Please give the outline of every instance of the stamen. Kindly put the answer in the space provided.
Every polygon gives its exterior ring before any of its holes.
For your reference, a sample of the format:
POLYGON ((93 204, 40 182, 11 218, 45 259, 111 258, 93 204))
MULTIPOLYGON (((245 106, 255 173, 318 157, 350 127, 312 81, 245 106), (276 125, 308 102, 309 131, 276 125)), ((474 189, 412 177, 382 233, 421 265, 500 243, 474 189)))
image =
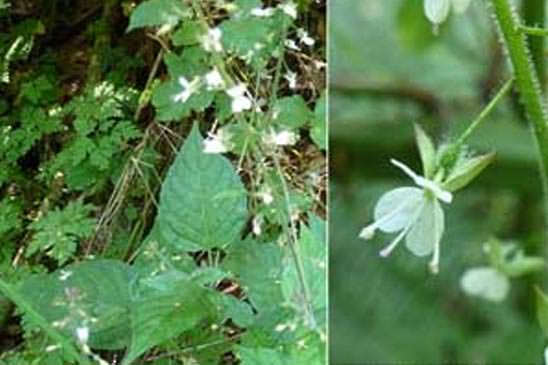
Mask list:
POLYGON ((438 239, 434 246, 434 249, 432 259, 430 263, 429 264, 430 270, 432 274, 438 274, 439 272, 439 268, 440 244, 440 240, 438 239))
POLYGON ((379 255, 384 258, 389 256, 394 249, 395 249, 397 245, 405 236, 409 229, 411 225, 410 223, 404 230, 403 229, 399 235, 387 246, 379 252, 379 255))

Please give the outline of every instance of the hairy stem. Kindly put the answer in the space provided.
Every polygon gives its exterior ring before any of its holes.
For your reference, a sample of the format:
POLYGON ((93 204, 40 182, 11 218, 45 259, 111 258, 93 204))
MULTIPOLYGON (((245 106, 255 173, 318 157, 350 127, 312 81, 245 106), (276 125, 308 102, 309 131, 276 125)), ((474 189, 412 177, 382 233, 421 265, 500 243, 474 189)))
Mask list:
POLYGON ((525 36, 519 29, 519 20, 515 11, 512 7, 509 0, 491 0, 493 7, 495 16, 499 25, 503 39, 506 45, 515 76, 518 89, 530 123, 534 132, 535 141, 537 146, 541 177, 544 194, 546 228, 548 231, 548 180, 547 176, 548 168, 548 127, 545 107, 538 79, 530 57, 525 36))
MULTIPOLYGON (((543 27, 545 22, 546 4, 546 0, 528 0, 522 2, 522 7, 523 21, 524 25, 530 26, 543 27)), ((545 57, 544 53, 545 49, 545 39, 543 38, 527 36, 527 40, 539 82, 542 90, 545 90, 545 57)))

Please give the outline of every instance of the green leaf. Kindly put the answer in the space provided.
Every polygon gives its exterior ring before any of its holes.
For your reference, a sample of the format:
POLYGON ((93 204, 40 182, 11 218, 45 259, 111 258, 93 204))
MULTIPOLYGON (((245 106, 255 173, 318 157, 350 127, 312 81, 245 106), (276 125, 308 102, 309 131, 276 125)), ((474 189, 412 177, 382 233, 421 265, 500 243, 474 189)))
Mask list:
POLYGON ((539 287, 535 287, 536 294, 537 312, 537 316, 538 320, 546 338, 548 339, 548 297, 539 287))
POLYGON ((278 351, 272 349, 266 348, 253 348, 238 346, 237 350, 237 354, 241 361, 241 365, 257 365, 261 364, 278 365, 287 365, 287 363, 284 355, 278 351))
POLYGON ((174 32, 171 38, 175 46, 186 46, 195 45, 200 43, 200 37, 203 32, 203 27, 201 21, 185 21, 178 30, 174 32))
POLYGON ((401 1, 397 14, 397 20, 396 33, 401 44, 405 47, 412 50, 419 51, 424 50, 435 42, 437 38, 432 30, 432 24, 428 21, 424 15, 423 5, 423 1, 401 1))
POLYGON ((484 155, 460 161, 457 165, 445 180, 442 185, 443 188, 451 192, 458 190, 466 186, 484 170, 493 160, 495 156, 495 153, 491 153, 484 155))
POLYGON ((71 265, 52 274, 33 276, 23 282, 20 293, 32 304, 33 308, 51 323, 59 323, 58 329, 67 336, 74 338, 76 328, 83 326, 88 326, 90 330, 89 344, 92 348, 112 350, 121 349, 129 344, 129 314, 131 305, 130 286, 136 279, 136 274, 127 264, 113 260, 97 260, 71 265))
POLYGON ((31 224, 31 229, 35 231, 33 238, 26 252, 26 256, 29 257, 38 252, 44 252, 49 256, 55 259, 62 264, 72 257, 75 252, 80 241, 90 237, 94 230, 95 224, 95 220, 88 217, 94 207, 90 205, 85 205, 80 202, 71 202, 62 210, 57 209, 49 212, 41 219, 31 224))
POLYGON ((197 285, 188 277, 181 277, 175 280, 173 275, 169 275, 165 278, 169 281, 159 289, 153 288, 144 291, 139 299, 135 301, 131 315, 131 343, 122 365, 128 365, 149 349, 181 334, 197 325, 214 311, 214 307, 207 289, 197 285))
POLYGON ((232 272, 246 293, 254 307, 260 313, 279 310, 279 303, 283 298, 280 284, 275 284, 279 281, 282 271, 282 249, 277 245, 270 243, 261 244, 250 240, 246 240, 233 246, 231 251, 224 264, 227 271, 232 272))
POLYGON ((327 147, 327 109, 326 96, 325 91, 317 101, 314 112, 314 116, 312 120, 312 124, 310 132, 312 140, 314 141, 319 148, 325 150, 327 147))
POLYGON ((312 119, 313 115, 303 98, 299 94, 294 96, 286 97, 277 100, 273 107, 274 109, 274 121, 280 125, 292 129, 300 128, 312 119))
POLYGON ((203 150, 203 140, 198 129, 199 125, 195 124, 185 143, 168 172, 161 191, 159 212, 155 222, 158 239, 168 245, 172 245, 181 250, 190 251, 206 249, 217 247, 226 247, 238 239, 247 218, 246 197, 246 190, 231 164, 225 157, 219 155, 205 154, 203 150))
POLYGON ((189 8, 184 2, 176 0, 147 0, 139 5, 132 13, 130 18, 130 22, 127 30, 128 32, 134 29, 149 26, 175 26, 182 19, 188 16, 189 12, 189 8))
POLYGON ((432 179, 435 172, 436 156, 436 152, 434 144, 430 138, 418 124, 415 124, 415 130, 416 140, 423 167, 423 175, 427 178, 432 179))

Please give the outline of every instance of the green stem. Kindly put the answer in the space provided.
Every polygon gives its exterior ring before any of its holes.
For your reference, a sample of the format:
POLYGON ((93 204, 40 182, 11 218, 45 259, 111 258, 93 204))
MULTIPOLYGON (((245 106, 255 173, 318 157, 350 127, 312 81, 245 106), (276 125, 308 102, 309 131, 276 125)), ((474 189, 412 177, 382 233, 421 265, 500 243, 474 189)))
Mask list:
POLYGON ((80 354, 69 340, 53 327, 50 324, 46 319, 37 312, 34 309, 23 296, 22 296, 4 280, 0 279, 0 293, 2 293, 19 307, 20 310, 27 314, 31 320, 43 330, 49 337, 60 345, 67 352, 69 356, 78 361, 79 364, 84 365, 90 365, 90 361, 84 355, 80 354))
POLYGON ((462 134, 456 142, 455 145, 459 148, 462 146, 472 133, 486 118, 498 103, 508 92, 511 88, 514 81, 514 79, 512 78, 507 81, 495 96, 489 103, 480 113, 476 118, 462 134))
POLYGON ((530 26, 526 26, 520 25, 519 27, 518 25, 518 30, 522 33, 529 35, 543 37, 548 37, 548 29, 544 28, 534 27, 530 26))
POLYGON ((529 121, 532 126, 537 147, 542 184, 544 195, 546 228, 548 231, 548 180, 547 176, 548 168, 548 126, 545 107, 538 79, 528 52, 526 40, 524 35, 519 29, 519 20, 515 11, 512 7, 509 0, 491 0, 496 18, 501 30, 502 36, 505 42, 516 79, 518 89, 528 117, 529 121))
MULTIPOLYGON (((528 26, 535 26, 540 27, 544 26, 546 9, 546 0, 528 0, 522 2, 523 25, 528 26)), ((545 91, 545 57, 544 53, 545 47, 545 39, 542 37, 534 37, 528 36, 527 39, 532 58, 542 90, 545 91)))

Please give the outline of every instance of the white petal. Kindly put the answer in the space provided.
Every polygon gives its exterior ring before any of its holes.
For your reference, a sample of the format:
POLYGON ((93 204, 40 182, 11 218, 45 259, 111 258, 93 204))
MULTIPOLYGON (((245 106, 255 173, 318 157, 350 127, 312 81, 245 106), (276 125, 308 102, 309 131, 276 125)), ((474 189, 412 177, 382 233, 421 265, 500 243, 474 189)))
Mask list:
POLYGON ((250 99, 244 96, 234 98, 232 102, 232 111, 235 113, 239 113, 243 111, 248 110, 252 108, 252 103, 250 99))
POLYGON ((545 365, 548 365, 548 348, 547 346, 544 353, 545 365))
POLYGON ((462 277, 460 282, 462 290, 469 295, 474 296, 493 301, 499 302, 505 299, 508 293, 510 286, 508 278, 498 271, 490 267, 475 267, 467 270, 462 277))
POLYGON ((406 227, 416 214, 422 203, 424 195, 423 190, 413 187, 400 187, 392 190, 381 196, 375 207, 374 214, 375 223, 378 228, 387 233, 393 233, 401 230, 406 227))
POLYGON ((406 240, 406 246, 415 256, 424 256, 432 253, 434 249, 439 243, 443 234, 444 228, 444 214, 439 202, 435 199, 425 199, 419 216, 407 235, 406 240))
POLYGON ((239 84, 234 86, 226 90, 226 93, 232 98, 236 98, 245 95, 245 94, 247 90, 246 85, 241 83, 239 84))
POLYGON ((258 7, 251 10, 251 15, 259 17, 271 17, 274 13, 275 9, 273 8, 262 8, 258 7))
POLYGON ((441 24, 448 17, 450 8, 450 0, 424 0, 424 11, 426 16, 432 23, 437 24, 441 24))
POLYGON ((80 327, 76 328, 76 336, 80 344, 87 344, 89 337, 89 328, 84 326, 85 327, 80 327))
POLYGON ((217 68, 214 68, 214 69, 205 75, 204 79, 207 86, 209 90, 216 89, 220 89, 224 87, 225 85, 224 81, 222 76, 217 68))
POLYGON ((471 2, 471 0, 452 0, 452 5, 453 9, 456 13, 461 14, 465 12, 469 6, 471 2))
POLYGON ((296 19, 297 17, 297 6, 294 2, 290 0, 283 4, 280 4, 279 6, 284 13, 292 18, 296 19))

